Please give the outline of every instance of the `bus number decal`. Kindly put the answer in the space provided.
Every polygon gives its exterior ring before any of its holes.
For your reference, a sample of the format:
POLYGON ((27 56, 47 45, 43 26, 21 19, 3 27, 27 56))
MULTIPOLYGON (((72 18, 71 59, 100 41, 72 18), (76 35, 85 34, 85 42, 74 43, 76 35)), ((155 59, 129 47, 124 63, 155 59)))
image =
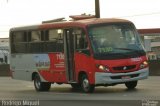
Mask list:
POLYGON ((104 48, 98 48, 98 51, 101 53, 105 53, 114 51, 113 50, 113 48, 111 47, 106 47, 104 48))
POLYGON ((58 54, 56 54, 57 60, 64 60, 64 54, 60 53, 58 54))
POLYGON ((56 55, 56 61, 58 61, 54 64, 55 68, 64 68, 64 54, 63 53, 59 53, 57 54, 56 55))

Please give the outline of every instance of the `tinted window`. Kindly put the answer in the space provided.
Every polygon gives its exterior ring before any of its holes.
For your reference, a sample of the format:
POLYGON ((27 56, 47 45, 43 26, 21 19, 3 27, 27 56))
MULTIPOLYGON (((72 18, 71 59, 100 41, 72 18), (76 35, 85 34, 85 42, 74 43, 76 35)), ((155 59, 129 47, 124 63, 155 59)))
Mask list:
POLYGON ((62 46, 64 46, 63 43, 63 30, 59 29, 52 29, 47 31, 49 32, 45 34, 47 35, 45 36, 48 36, 47 40, 48 39, 46 43, 46 47, 45 45, 46 48, 45 51, 48 52, 63 52, 64 47, 62 46))
POLYGON ((11 38, 12 36, 11 41, 12 39, 11 44, 11 52, 14 53, 39 53, 56 52, 63 52, 63 30, 59 29, 53 29, 49 30, 43 31, 38 30, 30 31, 25 31, 13 32, 11 38))
POLYGON ((82 29, 75 29, 73 32, 76 38, 76 47, 77 51, 79 49, 87 49, 88 45, 85 33, 82 29))
POLYGON ((27 44, 25 42, 27 41, 27 37, 26 32, 14 32, 13 34, 12 32, 12 36, 11 40, 12 38, 11 45, 11 52, 14 53, 23 53, 27 52, 27 44))

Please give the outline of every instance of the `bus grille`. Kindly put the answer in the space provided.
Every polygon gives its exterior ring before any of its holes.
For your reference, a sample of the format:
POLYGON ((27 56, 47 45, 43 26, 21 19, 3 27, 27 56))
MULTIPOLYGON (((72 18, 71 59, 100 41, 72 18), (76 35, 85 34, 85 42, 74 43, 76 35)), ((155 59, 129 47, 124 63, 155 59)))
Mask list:
POLYGON ((137 67, 135 66, 137 65, 131 65, 129 66, 125 66, 113 67, 113 70, 117 71, 116 70, 118 71, 119 70, 131 70, 137 67))

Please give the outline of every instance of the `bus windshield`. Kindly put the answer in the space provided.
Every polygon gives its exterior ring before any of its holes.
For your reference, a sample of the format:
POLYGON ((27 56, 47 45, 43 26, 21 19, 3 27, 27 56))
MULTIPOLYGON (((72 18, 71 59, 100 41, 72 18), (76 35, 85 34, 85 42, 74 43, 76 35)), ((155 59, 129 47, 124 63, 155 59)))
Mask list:
POLYGON ((123 23, 119 23, 121 24, 105 24, 93 25, 89 27, 89 37, 91 41, 91 45, 94 53, 94 57, 98 58, 99 59, 109 59, 126 58, 130 58, 145 55, 145 52, 138 35, 136 31, 135 32, 135 27, 131 24, 123 23))

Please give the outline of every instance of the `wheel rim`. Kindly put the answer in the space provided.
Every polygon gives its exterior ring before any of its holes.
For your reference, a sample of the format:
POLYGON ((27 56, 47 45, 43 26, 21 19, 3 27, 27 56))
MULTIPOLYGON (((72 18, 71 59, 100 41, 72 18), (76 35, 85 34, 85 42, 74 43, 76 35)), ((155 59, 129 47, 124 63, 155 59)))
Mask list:
POLYGON ((89 87, 89 83, 88 79, 84 79, 83 82, 83 87, 85 91, 88 91, 89 87))
POLYGON ((40 83, 39 78, 36 78, 35 82, 36 88, 40 89, 38 88, 40 88, 41 81, 40 83))

